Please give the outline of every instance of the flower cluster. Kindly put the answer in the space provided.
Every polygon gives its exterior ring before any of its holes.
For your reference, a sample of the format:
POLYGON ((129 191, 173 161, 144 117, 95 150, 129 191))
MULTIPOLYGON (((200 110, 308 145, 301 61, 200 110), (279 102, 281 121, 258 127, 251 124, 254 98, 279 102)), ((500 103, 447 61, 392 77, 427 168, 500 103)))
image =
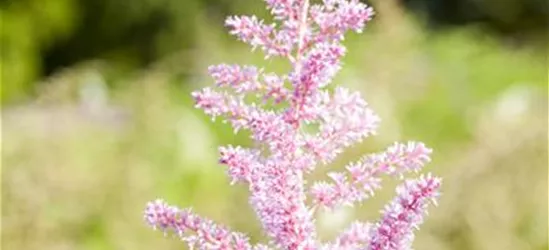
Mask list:
POLYGON ((402 179, 404 174, 419 171, 430 159, 431 150, 420 142, 395 143, 382 152, 367 155, 357 162, 349 164, 344 172, 332 172, 328 174, 330 181, 305 185, 304 176, 319 166, 332 162, 345 148, 375 134, 380 119, 369 107, 360 94, 341 87, 325 89, 341 66, 341 59, 347 51, 342 44, 346 30, 361 32, 374 13, 371 8, 357 0, 324 0, 314 4, 306 0, 264 0, 276 23, 268 24, 254 16, 231 16, 224 23, 238 39, 262 50, 267 58, 276 56, 287 59, 292 66, 292 71, 283 75, 272 73, 258 67, 222 64, 210 67, 209 72, 217 86, 208 88, 192 93, 198 107, 213 118, 219 117, 231 124, 235 131, 249 130, 258 148, 246 148, 228 145, 220 148, 220 163, 225 165, 232 184, 239 183, 249 186, 249 202, 261 223, 265 234, 272 240, 266 244, 252 244, 244 234, 232 231, 196 215, 189 210, 181 210, 158 200, 149 203, 145 212, 145 219, 153 228, 179 235, 191 248, 228 250, 269 249, 308 250, 317 249, 349 249, 394 250, 411 249, 414 232, 422 222, 428 204, 436 201, 441 180, 429 174, 406 180, 397 189, 397 196, 382 211, 382 217, 378 222, 370 223, 354 222, 332 242, 322 242, 318 239, 314 223, 315 207, 331 208, 364 201, 380 188, 382 177, 386 175, 402 179), (281 107, 277 109, 267 109, 267 101, 281 107), (255 97, 260 102, 251 102, 255 97))

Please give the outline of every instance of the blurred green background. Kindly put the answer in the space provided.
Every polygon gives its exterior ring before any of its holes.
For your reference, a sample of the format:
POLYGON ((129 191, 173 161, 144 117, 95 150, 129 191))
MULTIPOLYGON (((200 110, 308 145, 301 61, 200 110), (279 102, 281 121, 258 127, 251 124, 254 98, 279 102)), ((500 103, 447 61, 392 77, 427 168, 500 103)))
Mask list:
MULTIPOLYGON (((289 67, 280 60, 262 61, 263 56, 228 36, 223 26, 224 17, 231 14, 253 14, 267 16, 261 0, 1 0, 0 5, 2 124, 2 249, 185 249, 184 243, 148 229, 141 219, 146 201, 161 197, 182 207, 191 206, 200 214, 250 234, 253 240, 262 240, 258 223, 247 203, 246 187, 229 185, 222 166, 217 163, 217 146, 224 144, 251 145, 245 134, 234 135, 228 126, 209 119, 193 107, 189 92, 213 83, 206 73, 207 65, 222 63, 253 63, 279 71, 289 67)), ((419 140, 434 148, 433 161, 426 169, 444 178, 443 194, 438 208, 432 208, 415 242, 415 249, 544 250, 549 248, 547 225, 547 106, 548 96, 547 33, 548 3, 544 0, 372 0, 378 14, 363 35, 350 34, 346 42, 350 52, 344 59, 345 66, 334 82, 360 91, 382 118, 380 134, 346 151, 329 169, 336 169, 366 153, 381 150, 394 141, 419 140)), ((360 206, 318 213, 318 228, 322 238, 328 240, 355 218, 376 219, 380 208, 392 197, 396 183, 388 181, 380 194, 360 206)), ((328 168, 320 168, 310 180, 322 179, 328 168)))

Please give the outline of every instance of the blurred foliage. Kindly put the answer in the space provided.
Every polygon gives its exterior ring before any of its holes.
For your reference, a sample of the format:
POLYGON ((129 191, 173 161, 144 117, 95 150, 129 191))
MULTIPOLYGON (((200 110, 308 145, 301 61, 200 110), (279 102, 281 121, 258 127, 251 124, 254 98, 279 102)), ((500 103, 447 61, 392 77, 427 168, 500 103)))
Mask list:
POLYGON ((507 0, 503 1, 495 0, 401 0, 405 5, 415 10, 421 11, 427 14, 433 26, 458 25, 477 23, 489 27, 493 30, 507 36, 517 36, 519 40, 524 40, 526 35, 535 37, 546 36, 547 26, 547 19, 549 16, 549 2, 542 0, 507 0))
MULTIPOLYGON (((147 201, 160 197, 183 207, 191 206, 200 214, 252 235, 253 240, 261 240, 259 226, 248 204, 246 187, 229 185, 223 169, 217 162, 217 146, 224 144, 251 145, 245 133, 234 135, 227 124, 212 121, 193 107, 189 92, 212 83, 205 71, 207 65, 225 62, 259 64, 276 71, 286 70, 289 66, 276 59, 264 62, 261 54, 230 38, 222 27, 223 16, 229 13, 257 13, 258 1, 133 1, 131 6, 124 1, 21 0, 2 2, 2 113, 2 249, 183 249, 181 242, 151 231, 143 222, 141 213, 147 201)), ((394 141, 421 140, 434 149, 433 162, 426 168, 445 179, 440 207, 434 208, 417 236, 416 249, 542 250, 548 248, 547 211, 547 100, 547 52, 535 46, 513 46, 479 26, 431 32, 420 19, 401 8, 392 0, 375 1, 378 15, 364 35, 350 35, 346 42, 349 50, 343 69, 333 82, 360 90, 382 119, 379 134, 350 149, 331 166, 320 168, 310 179, 323 179, 328 169, 338 168, 366 153, 380 150, 394 141)), ((321 237, 327 240, 354 218, 375 219, 381 206, 392 197, 396 183, 388 181, 380 195, 360 206, 317 214, 321 237)))
MULTIPOLYGON (((250 13, 261 14, 262 1, 193 0, 138 0, 129 2, 124 0, 2 0, 0 4, 0 16, 2 23, 0 34, 2 49, 0 64, 2 71, 2 104, 23 101, 36 94, 38 79, 79 62, 98 58, 109 61, 117 74, 122 75, 145 67, 150 63, 180 50, 194 50, 198 45, 197 33, 204 28, 202 24, 205 19, 220 24, 226 15, 237 13, 250 13)), ((445 24, 463 24, 474 23, 483 25, 487 31, 500 33, 514 41, 530 44, 546 40, 547 22, 549 8, 546 0, 511 0, 507 1, 479 0, 453 1, 441 0, 401 0, 404 5, 419 13, 425 13, 432 27, 445 27, 445 24)), ((541 42, 541 46, 545 47, 547 42, 541 42)), ((192 57, 185 60, 190 63, 192 57)))

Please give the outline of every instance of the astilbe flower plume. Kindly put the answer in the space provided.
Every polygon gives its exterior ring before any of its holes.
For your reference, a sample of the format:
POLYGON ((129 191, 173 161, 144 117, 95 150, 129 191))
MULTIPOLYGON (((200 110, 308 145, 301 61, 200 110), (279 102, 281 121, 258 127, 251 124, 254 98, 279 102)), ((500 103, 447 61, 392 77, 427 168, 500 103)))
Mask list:
POLYGON ((238 39, 265 53, 266 57, 280 57, 288 60, 292 67, 291 72, 281 75, 254 66, 222 64, 208 67, 217 86, 192 93, 198 107, 213 118, 220 117, 231 124, 235 131, 249 130, 256 147, 250 148, 229 145, 220 148, 220 163, 225 165, 232 184, 239 183, 249 186, 249 202, 261 223, 265 234, 271 240, 265 244, 252 244, 245 234, 233 231, 195 214, 189 209, 179 209, 159 199, 149 203, 145 211, 145 219, 154 228, 168 233, 172 232, 188 243, 191 248, 228 250, 269 249, 307 250, 318 249, 368 249, 372 250, 411 249, 414 232, 422 222, 428 204, 436 201, 441 180, 428 174, 412 179, 407 179, 398 187, 396 196, 382 211, 381 220, 372 223, 354 222, 332 242, 320 242, 314 227, 314 212, 317 207, 332 208, 346 204, 351 205, 369 198, 380 188, 383 176, 392 176, 402 180, 405 173, 418 172, 430 159, 431 150, 419 142, 395 143, 382 152, 367 155, 358 161, 348 164, 343 172, 332 172, 328 174, 330 181, 305 185, 304 177, 318 166, 330 163, 347 147, 375 134, 380 119, 369 107, 359 93, 340 87, 325 89, 341 66, 341 59, 347 51, 342 44, 346 30, 361 32, 374 13, 371 8, 357 0, 325 0, 315 4, 305 0, 264 0, 276 23, 268 24, 254 16, 229 16, 225 24, 238 39), (273 109, 266 109, 268 102, 280 107, 273 109), (250 96, 261 99, 255 103, 250 103, 250 96), (317 130, 304 129, 305 126, 314 126, 317 130))

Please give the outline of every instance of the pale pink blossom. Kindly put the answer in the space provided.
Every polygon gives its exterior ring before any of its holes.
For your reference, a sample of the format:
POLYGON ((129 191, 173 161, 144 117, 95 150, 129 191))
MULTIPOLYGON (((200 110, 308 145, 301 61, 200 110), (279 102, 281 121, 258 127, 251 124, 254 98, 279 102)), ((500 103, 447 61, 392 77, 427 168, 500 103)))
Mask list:
POLYGON ((330 163, 346 148, 376 134, 380 119, 358 92, 341 87, 327 88, 342 66, 341 60, 347 51, 342 43, 346 31, 361 32, 374 13, 371 7, 357 0, 324 0, 314 5, 307 0, 265 0, 268 10, 273 14, 275 23, 268 24, 254 16, 233 16, 226 19, 226 27, 240 40, 262 50, 266 57, 277 56, 286 59, 292 68, 287 74, 276 74, 255 66, 247 65, 222 64, 210 66, 208 70, 216 86, 191 93, 197 106, 214 119, 219 118, 231 125, 235 131, 248 130, 255 146, 248 148, 230 145, 219 147, 220 163, 224 165, 231 184, 246 185, 250 194, 249 202, 262 226, 263 234, 269 238, 268 244, 252 244, 244 234, 236 232, 192 213, 190 209, 180 209, 158 200, 149 203, 145 212, 145 219, 152 227, 167 233, 171 232, 198 249, 264 250, 271 249, 298 250, 353 250, 360 249, 383 250, 410 250, 416 228, 421 224, 428 204, 436 201, 441 181, 430 174, 411 180, 404 178, 405 174, 419 172, 430 159, 431 150, 419 142, 395 143, 382 152, 368 154, 358 161, 348 164, 344 171, 328 173, 329 181, 320 181, 307 186, 305 175, 311 173, 316 167, 330 163), (314 220, 315 210, 359 203, 373 196, 376 190, 380 189, 384 174, 405 181, 397 189, 397 196, 382 212, 382 218, 376 223, 355 221, 332 241, 324 243, 318 239, 314 220))

